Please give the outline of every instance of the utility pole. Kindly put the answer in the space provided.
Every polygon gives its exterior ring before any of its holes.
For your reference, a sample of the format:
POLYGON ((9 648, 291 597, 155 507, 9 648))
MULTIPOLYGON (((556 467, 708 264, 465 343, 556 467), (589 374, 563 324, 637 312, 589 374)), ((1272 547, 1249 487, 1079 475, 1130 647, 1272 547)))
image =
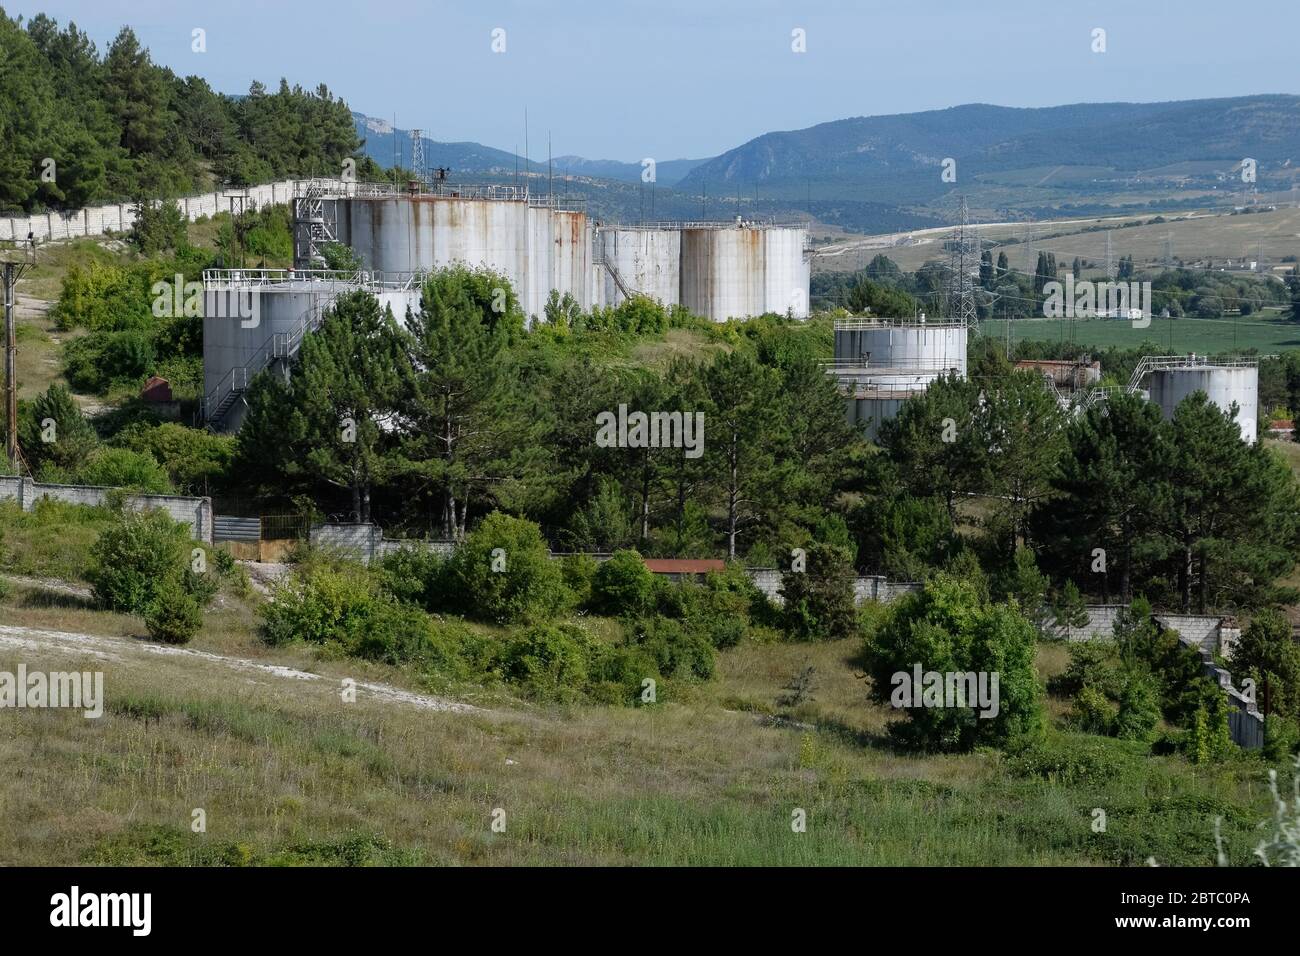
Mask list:
MULTIPOLYGON (((26 242, 26 254, 21 256, 6 256, 3 265, 3 295, 5 334, 5 364, 6 436, 6 454, 11 474, 20 475, 20 452, 18 443, 17 414, 16 328, 14 313, 17 281, 35 261, 35 243, 30 233, 26 242)), ((20 245, 15 242, 15 248, 21 249, 20 245)))

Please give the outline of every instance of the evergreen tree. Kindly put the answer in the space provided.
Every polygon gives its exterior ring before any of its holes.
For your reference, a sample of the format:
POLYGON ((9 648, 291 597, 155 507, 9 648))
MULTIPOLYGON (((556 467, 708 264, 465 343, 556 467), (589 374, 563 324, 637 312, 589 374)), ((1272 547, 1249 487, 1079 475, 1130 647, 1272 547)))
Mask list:
POLYGON ((705 416, 705 452, 712 482, 720 493, 729 560, 738 557, 738 537, 761 519, 776 496, 772 478, 774 449, 781 447, 784 439, 780 418, 775 414, 779 376, 742 353, 720 353, 704 371, 703 384, 707 397, 705 416))

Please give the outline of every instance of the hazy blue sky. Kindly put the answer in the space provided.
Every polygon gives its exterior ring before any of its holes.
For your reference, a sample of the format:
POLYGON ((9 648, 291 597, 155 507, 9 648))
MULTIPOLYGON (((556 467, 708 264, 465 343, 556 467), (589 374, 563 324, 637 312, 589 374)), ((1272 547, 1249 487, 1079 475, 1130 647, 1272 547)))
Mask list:
POLYGON ((931 0, 783 2, 772 0, 661 0, 649 4, 602 0, 480 0, 476 2, 229 0, 51 0, 35 3, 1 1, 10 16, 44 11, 63 23, 71 18, 105 48, 122 24, 130 24, 158 61, 183 74, 198 73, 221 92, 245 92, 251 81, 326 84, 355 110, 388 118, 440 140, 470 140, 509 150, 523 147, 523 113, 528 106, 532 157, 544 159, 549 128, 555 153, 630 160, 711 156, 766 131, 798 128, 850 116, 908 112, 979 101, 1020 107, 1121 100, 1148 101, 1299 91, 1300 2, 1290 0, 1227 3, 1204 0, 978 0, 931 0), (207 53, 191 52, 191 30, 206 29, 207 53), (791 52, 791 30, 806 30, 807 53, 791 52), (1106 29, 1107 53, 1091 52, 1091 32, 1106 29), (492 29, 505 29, 506 52, 492 53, 492 29))

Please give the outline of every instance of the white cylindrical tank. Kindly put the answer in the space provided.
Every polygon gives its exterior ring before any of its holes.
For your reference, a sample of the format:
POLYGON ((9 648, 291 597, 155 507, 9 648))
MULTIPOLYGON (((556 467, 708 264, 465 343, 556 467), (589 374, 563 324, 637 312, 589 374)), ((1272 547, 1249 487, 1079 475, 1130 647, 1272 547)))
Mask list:
POLYGON ((765 230, 765 298, 763 311, 792 315, 796 318, 807 318, 809 314, 810 262, 805 252, 806 230, 802 228, 773 227, 765 230))
POLYGON ((857 426, 867 439, 873 442, 878 440, 882 423, 897 416, 904 402, 921 392, 907 391, 869 390, 850 396, 848 403, 848 420, 851 425, 857 426))
POLYGON ((337 204, 337 238, 352 248, 366 269, 388 272, 404 272, 460 265, 494 270, 510 281, 527 315, 541 316, 551 289, 571 293, 586 309, 592 305, 591 228, 585 213, 530 204, 522 199, 470 198, 436 195, 340 199, 337 204))
MULTIPOLYGON (((295 356, 308 329, 315 327, 338 297, 363 287, 352 282, 288 279, 278 282, 225 284, 205 289, 203 329, 204 396, 209 397, 231 387, 245 388, 256 374, 275 361, 295 356)), ((408 308, 419 309, 420 290, 417 284, 408 289, 372 289, 381 306, 390 307, 397 321, 404 324, 408 308)), ((223 427, 237 428, 242 416, 242 405, 224 419, 223 427)))
POLYGON ((1226 412, 1235 404, 1238 408, 1237 421, 1243 440, 1253 444, 1257 441, 1258 397, 1258 368, 1253 365, 1212 364, 1173 366, 1152 370, 1148 382, 1150 399, 1159 405, 1163 416, 1171 420, 1179 403, 1197 391, 1203 391, 1212 403, 1226 412))
POLYGON ((697 314, 714 321, 750 317, 770 312, 806 317, 808 313, 808 287, 809 267, 804 250, 806 229, 802 227, 781 227, 739 224, 727 227, 685 227, 681 234, 681 304, 697 314))
POLYGON ((944 321, 895 323, 854 322, 850 321, 836 327, 833 335, 836 364, 877 368, 906 368, 940 370, 956 370, 964 379, 967 369, 967 330, 964 324, 944 321))
MULTIPOLYGON (((630 292, 643 294, 667 306, 680 304, 681 231, 673 229, 610 227, 599 230, 598 238, 605 261, 616 270, 620 279, 630 292)), ((603 269, 604 302, 616 306, 625 299, 609 269, 603 269)))
POLYGON ((729 228, 686 228, 681 233, 681 303, 690 311, 707 319, 718 322, 760 314, 765 291, 764 238, 759 230, 742 227, 729 228))

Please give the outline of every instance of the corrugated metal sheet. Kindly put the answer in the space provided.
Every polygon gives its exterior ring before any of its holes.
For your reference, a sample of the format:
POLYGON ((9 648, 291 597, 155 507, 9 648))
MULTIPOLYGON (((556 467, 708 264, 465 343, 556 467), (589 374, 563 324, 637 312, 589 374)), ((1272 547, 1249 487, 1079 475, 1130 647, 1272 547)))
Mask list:
POLYGON ((214 541, 224 541, 257 542, 260 538, 260 518, 256 517, 251 518, 214 515, 213 537, 214 541))

